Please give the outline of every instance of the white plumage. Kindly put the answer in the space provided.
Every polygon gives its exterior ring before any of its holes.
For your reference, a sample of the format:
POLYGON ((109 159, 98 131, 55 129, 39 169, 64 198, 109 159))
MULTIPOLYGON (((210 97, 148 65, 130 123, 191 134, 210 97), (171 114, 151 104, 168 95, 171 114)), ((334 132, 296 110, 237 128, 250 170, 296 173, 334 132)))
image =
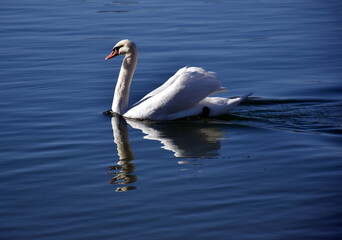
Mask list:
POLYGON ((185 67, 180 69, 168 80, 162 85, 145 96, 139 102, 128 108, 128 102, 130 87, 137 61, 138 54, 136 46, 131 40, 122 40, 115 45, 111 54, 106 57, 106 60, 119 55, 125 55, 120 71, 117 84, 115 89, 112 107, 112 111, 125 117, 134 119, 161 120, 172 120, 191 116, 202 115, 211 117, 221 115, 226 113, 245 99, 248 95, 241 97, 232 99, 216 97, 207 97, 211 94, 227 90, 221 86, 221 82, 214 72, 208 72, 201 68, 195 67, 185 67))

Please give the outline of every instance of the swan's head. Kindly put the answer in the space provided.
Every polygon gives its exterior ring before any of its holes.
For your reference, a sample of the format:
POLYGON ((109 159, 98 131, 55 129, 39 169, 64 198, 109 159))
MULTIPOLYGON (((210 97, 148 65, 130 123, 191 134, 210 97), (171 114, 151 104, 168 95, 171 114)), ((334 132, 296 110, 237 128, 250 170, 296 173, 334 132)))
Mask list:
POLYGON ((104 59, 106 60, 110 59, 118 55, 126 55, 134 53, 137 51, 137 48, 134 42, 130 40, 126 39, 120 41, 113 47, 112 52, 104 59))

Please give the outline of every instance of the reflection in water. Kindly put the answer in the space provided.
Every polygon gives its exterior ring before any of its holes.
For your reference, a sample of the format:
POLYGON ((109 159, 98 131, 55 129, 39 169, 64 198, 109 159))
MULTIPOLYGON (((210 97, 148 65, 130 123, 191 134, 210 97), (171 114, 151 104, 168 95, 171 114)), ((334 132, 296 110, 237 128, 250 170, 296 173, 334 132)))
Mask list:
POLYGON ((133 128, 141 130, 146 135, 144 139, 160 141, 163 146, 161 147, 174 153, 174 157, 213 157, 218 155, 218 151, 220 148, 220 140, 224 134, 219 127, 212 125, 201 124, 191 121, 157 122, 147 122, 143 121, 127 120, 127 121, 133 128))
MULTIPOLYGON (((112 184, 127 184, 135 182, 137 180, 136 175, 129 174, 134 172, 135 170, 134 164, 132 162, 134 155, 130 147, 128 136, 127 125, 125 119, 119 116, 113 116, 111 122, 113 131, 114 141, 116 143, 117 147, 118 154, 120 161, 117 163, 118 165, 110 167, 109 169, 114 171, 113 175, 115 175, 110 182, 112 184)), ((126 191, 131 190, 136 188, 132 186, 125 186, 123 187, 119 187, 115 190, 120 191, 126 191)))
MULTIPOLYGON (((137 179, 136 175, 131 174, 136 170, 132 161, 134 159, 134 155, 131 149, 128 136, 127 123, 133 128, 141 130, 145 134, 144 139, 153 140, 157 140, 162 144, 162 148, 173 152, 175 157, 190 158, 208 158, 220 155, 218 151, 221 147, 220 142, 224 134, 218 125, 208 124, 203 124, 203 122, 187 121, 159 122, 153 122, 130 120, 126 120, 120 116, 114 115, 111 121, 114 139, 117 146, 118 155, 120 160, 117 165, 109 168, 113 171, 112 175, 116 175, 110 181, 111 184, 130 184, 138 180, 137 179)), ((117 187, 117 191, 125 191, 134 189, 136 188, 132 186, 117 187)), ((179 161, 180 164, 188 162, 186 161, 179 161)))

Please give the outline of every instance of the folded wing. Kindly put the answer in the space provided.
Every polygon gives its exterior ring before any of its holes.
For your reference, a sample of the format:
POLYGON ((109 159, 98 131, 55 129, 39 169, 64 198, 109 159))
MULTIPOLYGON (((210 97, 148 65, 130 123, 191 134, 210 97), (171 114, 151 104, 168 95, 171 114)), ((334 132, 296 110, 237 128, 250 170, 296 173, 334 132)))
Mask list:
POLYGON ((124 114, 125 117, 134 118, 160 120, 166 119, 168 115, 183 111, 191 108, 211 94, 221 91, 225 91, 215 73, 205 71, 204 69, 196 67, 186 67, 181 69, 160 87, 154 90, 143 98, 124 114))

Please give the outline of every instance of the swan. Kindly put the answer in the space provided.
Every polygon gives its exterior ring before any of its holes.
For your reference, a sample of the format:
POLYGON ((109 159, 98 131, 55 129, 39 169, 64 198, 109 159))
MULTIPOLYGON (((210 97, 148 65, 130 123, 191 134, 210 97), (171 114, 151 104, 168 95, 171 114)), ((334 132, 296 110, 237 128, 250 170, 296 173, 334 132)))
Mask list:
POLYGON ((124 57, 119 74, 114 93, 111 111, 112 114, 118 114, 126 118, 145 120, 173 120, 193 116, 197 116, 212 117, 225 114, 240 103, 251 94, 247 94, 241 97, 231 99, 219 97, 207 97, 215 92, 223 92, 227 89, 222 87, 219 79, 214 72, 210 72, 198 67, 184 67, 180 69, 162 85, 145 96, 139 101, 130 107, 128 105, 131 82, 137 65, 138 53, 136 45, 132 40, 125 39, 120 41, 113 47, 112 51, 104 60, 108 60, 118 55, 124 55, 124 57))

